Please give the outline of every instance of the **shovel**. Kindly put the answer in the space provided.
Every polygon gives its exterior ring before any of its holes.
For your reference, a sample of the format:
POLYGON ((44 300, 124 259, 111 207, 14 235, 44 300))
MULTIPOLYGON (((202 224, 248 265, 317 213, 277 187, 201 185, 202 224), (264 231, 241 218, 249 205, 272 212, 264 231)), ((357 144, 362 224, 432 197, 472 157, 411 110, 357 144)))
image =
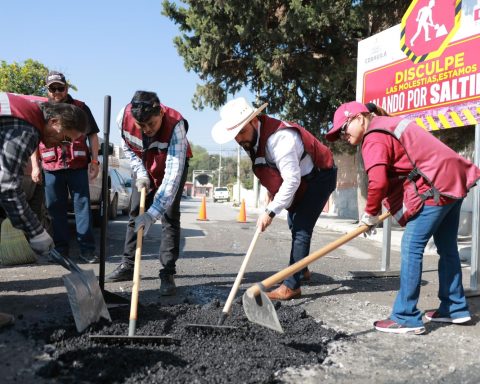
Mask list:
MULTIPOLYGON (((143 238, 144 228, 140 227, 137 233, 137 240, 134 265, 133 284, 132 289, 128 335, 89 335, 90 339, 103 342, 143 343, 148 344, 152 343, 159 344, 168 344, 176 341, 170 336, 144 335, 135 335, 138 315, 138 300, 140 281, 140 274, 143 238)), ((144 186, 141 190, 140 200, 139 215, 143 214, 145 210, 146 189, 144 186)))
MULTIPOLYGON (((314 252, 297 262, 264 280, 250 287, 243 295, 243 306, 247 317, 250 321, 279 332, 284 333, 283 329, 279 321, 274 307, 267 295, 263 292, 275 284, 282 281, 286 278, 302 270, 311 263, 353 239, 359 235, 368 231, 370 227, 366 225, 362 225, 333 242, 314 252)), ((388 211, 379 217, 379 222, 381 222, 391 215, 388 211)))
POLYGON ((247 253, 243 261, 234 283, 228 297, 217 325, 199 324, 186 324, 186 327, 191 328, 211 328, 232 329, 237 328, 232 326, 225 326, 223 325, 226 319, 230 313, 234 298, 237 293, 245 272, 248 263, 253 251, 254 247, 259 236, 261 232, 258 226, 248 249, 247 253))
POLYGON ((50 251, 51 258, 56 262, 71 272, 71 273, 63 276, 64 283, 67 290, 70 305, 74 318, 76 326, 78 332, 82 332, 91 324, 98 321, 102 317, 111 322, 111 319, 96 277, 92 270, 83 270, 75 263, 71 260, 63 257, 54 249, 50 251))

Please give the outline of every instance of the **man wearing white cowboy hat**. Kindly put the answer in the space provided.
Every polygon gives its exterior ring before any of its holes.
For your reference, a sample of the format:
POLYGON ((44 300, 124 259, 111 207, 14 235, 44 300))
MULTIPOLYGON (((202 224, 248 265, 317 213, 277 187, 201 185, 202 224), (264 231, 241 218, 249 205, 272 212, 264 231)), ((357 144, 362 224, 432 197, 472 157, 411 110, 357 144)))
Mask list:
MULTIPOLYGON (((221 120, 212 127, 212 138, 221 145, 235 139, 249 155, 252 160, 253 171, 268 192, 266 211, 258 217, 257 226, 263 231, 270 225, 274 217, 284 209, 288 209, 288 224, 292 234, 292 242, 290 256, 290 265, 302 259, 309 254, 311 237, 316 222, 331 193, 335 189, 337 172, 331 151, 309 132, 298 124, 278 120, 265 115, 257 116, 267 106, 266 102, 260 108, 254 108, 243 98, 237 98, 227 103, 220 111, 221 120)), ((287 278, 278 288, 267 294, 271 300, 286 300, 299 297, 301 293, 300 285, 302 280, 310 280, 310 270, 306 269, 287 278)))

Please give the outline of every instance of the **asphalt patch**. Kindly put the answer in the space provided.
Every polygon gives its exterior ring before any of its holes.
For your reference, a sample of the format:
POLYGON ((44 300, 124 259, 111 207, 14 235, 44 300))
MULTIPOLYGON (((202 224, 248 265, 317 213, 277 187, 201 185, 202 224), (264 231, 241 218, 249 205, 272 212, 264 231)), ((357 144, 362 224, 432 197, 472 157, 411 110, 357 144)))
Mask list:
POLYGON ((216 300, 205 305, 183 304, 171 306, 151 305, 139 308, 136 335, 151 336, 171 336, 175 342, 165 344, 125 343, 111 340, 107 343, 90 339, 89 335, 97 334, 108 335, 128 335, 128 323, 129 311, 127 307, 111 310, 112 323, 105 322, 93 325, 80 336, 73 326, 42 331, 46 343, 44 347, 45 363, 35 373, 46 379, 62 383, 80 382, 89 383, 150 383, 157 382, 182 383, 278 383, 275 373, 287 368, 322 363, 327 356, 327 347, 330 342, 347 336, 326 328, 309 316, 304 309, 296 306, 277 306, 277 314, 286 333, 281 334, 249 322, 243 314, 242 306, 236 303, 224 325, 237 328, 232 329, 201 327, 187 327, 188 324, 216 325, 221 315, 221 304, 216 300))

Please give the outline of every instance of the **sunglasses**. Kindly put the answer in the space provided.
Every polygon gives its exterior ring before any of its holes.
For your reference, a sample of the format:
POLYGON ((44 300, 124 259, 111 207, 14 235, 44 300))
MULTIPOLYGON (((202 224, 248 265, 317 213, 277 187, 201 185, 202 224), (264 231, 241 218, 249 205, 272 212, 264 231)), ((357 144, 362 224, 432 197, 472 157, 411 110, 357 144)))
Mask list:
POLYGON ((65 91, 66 87, 65 86, 61 86, 53 87, 55 86, 52 86, 48 87, 48 90, 52 93, 59 92, 61 93, 65 91))

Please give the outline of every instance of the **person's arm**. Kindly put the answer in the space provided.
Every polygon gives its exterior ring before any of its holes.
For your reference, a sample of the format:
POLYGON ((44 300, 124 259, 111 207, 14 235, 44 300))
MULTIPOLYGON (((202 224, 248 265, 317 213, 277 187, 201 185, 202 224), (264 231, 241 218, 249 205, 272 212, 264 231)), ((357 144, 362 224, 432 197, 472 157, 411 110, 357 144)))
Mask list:
POLYGON ((367 201, 365 211, 365 213, 375 216, 381 213, 382 205, 382 201, 386 196, 388 191, 388 187, 387 166, 382 164, 371 167, 367 172, 368 176, 368 184, 367 201))
POLYGON ((178 190, 185 167, 188 144, 186 136, 186 132, 183 119, 175 127, 169 144, 166 161, 165 170, 165 174, 161 184, 156 193, 152 204, 147 213, 157 220, 163 216, 165 212, 173 202, 178 190))
MULTIPOLYGON (((37 217, 29 206, 27 202, 25 193, 22 187, 23 171, 27 162, 37 148, 39 141, 39 132, 33 127, 25 123, 8 129, 9 144, 0 152, 0 164, 2 165, 0 171, 0 198, 1 204, 11 222, 14 227, 23 231, 29 239, 41 234, 44 230, 37 217)), ((8 130, 1 130, 0 135, 6 134, 8 130)))
POLYGON ((94 180, 98 175, 100 166, 98 160, 99 145, 99 141, 97 133, 92 133, 88 135, 88 138, 90 146, 91 157, 91 161, 89 164, 89 178, 90 180, 94 180))
POLYGON ((31 176, 33 182, 37 184, 42 184, 42 171, 40 163, 40 156, 38 146, 30 157, 30 162, 32 167, 31 176))

